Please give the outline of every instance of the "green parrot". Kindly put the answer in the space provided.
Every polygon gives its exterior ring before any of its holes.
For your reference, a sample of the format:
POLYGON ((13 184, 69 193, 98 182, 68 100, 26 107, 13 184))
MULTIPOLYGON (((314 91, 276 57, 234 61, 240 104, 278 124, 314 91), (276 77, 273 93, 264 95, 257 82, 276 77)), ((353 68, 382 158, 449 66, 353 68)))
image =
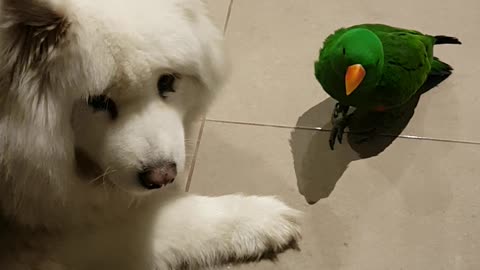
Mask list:
POLYGON ((355 108, 381 112, 403 105, 420 89, 430 75, 436 75, 443 76, 451 74, 452 67, 433 56, 433 46, 439 44, 462 44, 457 38, 446 36, 434 36, 423 34, 417 31, 398 28, 380 24, 361 24, 337 30, 324 41, 324 46, 320 51, 318 61, 315 62, 315 75, 325 91, 333 98, 338 101, 336 105, 332 116, 333 126, 329 141, 332 150, 337 139, 341 144, 344 130, 348 124, 350 106, 355 108))

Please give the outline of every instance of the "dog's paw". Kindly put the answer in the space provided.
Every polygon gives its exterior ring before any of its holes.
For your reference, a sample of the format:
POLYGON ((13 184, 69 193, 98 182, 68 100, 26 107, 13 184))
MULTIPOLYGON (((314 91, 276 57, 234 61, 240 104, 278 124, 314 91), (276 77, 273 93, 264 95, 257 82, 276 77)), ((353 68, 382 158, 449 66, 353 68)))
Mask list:
POLYGON ((234 246, 233 262, 257 261, 264 259, 275 259, 277 254, 289 249, 298 249, 298 242, 301 238, 300 229, 300 224, 301 212, 293 209, 274 197, 241 197, 236 214, 238 215, 232 236, 231 242, 234 246))
POLYGON ((227 195, 218 197, 192 196, 186 196, 176 200, 166 206, 158 217, 156 237, 158 241, 155 249, 157 269, 201 269, 257 261, 264 259, 275 259, 276 255, 288 249, 298 249, 297 243, 300 239, 300 223, 301 213, 293 209, 274 197, 265 197, 234 195, 227 195))

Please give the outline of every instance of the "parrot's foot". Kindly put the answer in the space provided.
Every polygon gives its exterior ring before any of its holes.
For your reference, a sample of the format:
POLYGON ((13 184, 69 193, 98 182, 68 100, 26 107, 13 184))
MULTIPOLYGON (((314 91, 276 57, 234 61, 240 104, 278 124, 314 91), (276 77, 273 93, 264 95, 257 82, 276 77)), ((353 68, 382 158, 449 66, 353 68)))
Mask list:
POLYGON ((332 122, 333 126, 331 131, 330 134, 329 143, 331 150, 334 150, 334 146, 337 139, 340 144, 342 144, 344 132, 345 129, 348 125, 349 120, 351 115, 348 114, 349 108, 349 106, 345 106, 340 104, 341 103, 337 103, 333 112, 332 117, 332 122))

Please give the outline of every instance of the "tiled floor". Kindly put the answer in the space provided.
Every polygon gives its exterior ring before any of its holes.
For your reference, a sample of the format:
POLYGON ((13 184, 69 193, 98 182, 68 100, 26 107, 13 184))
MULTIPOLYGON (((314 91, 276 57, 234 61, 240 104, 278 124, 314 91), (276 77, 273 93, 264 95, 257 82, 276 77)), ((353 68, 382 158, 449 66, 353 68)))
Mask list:
POLYGON ((223 93, 203 123, 199 123, 191 141, 192 165, 186 173, 188 191, 204 194, 222 194, 236 192, 255 194, 276 194, 293 206, 306 212, 300 252, 288 252, 280 256, 278 262, 264 262, 231 269, 327 270, 346 269, 420 269, 480 269, 480 126, 480 92, 478 88, 480 33, 480 2, 476 0, 443 1, 389 0, 352 1, 278 0, 209 0, 213 17, 220 27, 226 26, 226 42, 232 62, 232 73, 223 93), (435 34, 455 35, 463 41, 463 46, 443 46, 436 49, 436 54, 456 68, 454 74, 438 86, 422 96, 411 119, 399 138, 377 138, 367 145, 347 143, 330 152, 327 144, 330 113, 334 103, 323 91, 313 76, 313 62, 324 38, 338 27, 364 22, 378 22, 413 28, 435 34))

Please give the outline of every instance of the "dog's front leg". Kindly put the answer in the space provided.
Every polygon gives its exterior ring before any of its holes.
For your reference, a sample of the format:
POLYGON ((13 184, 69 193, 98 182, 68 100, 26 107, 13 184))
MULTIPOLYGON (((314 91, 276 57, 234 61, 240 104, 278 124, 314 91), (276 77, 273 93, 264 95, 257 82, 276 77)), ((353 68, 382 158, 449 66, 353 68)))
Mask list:
POLYGON ((273 197, 262 197, 235 195, 231 195, 219 197, 207 197, 191 195, 185 195, 164 204, 157 214, 154 230, 155 236, 155 258, 158 269, 195 269, 231 263, 236 263, 270 258, 287 249, 295 248, 300 236, 298 219, 299 213, 273 197))

